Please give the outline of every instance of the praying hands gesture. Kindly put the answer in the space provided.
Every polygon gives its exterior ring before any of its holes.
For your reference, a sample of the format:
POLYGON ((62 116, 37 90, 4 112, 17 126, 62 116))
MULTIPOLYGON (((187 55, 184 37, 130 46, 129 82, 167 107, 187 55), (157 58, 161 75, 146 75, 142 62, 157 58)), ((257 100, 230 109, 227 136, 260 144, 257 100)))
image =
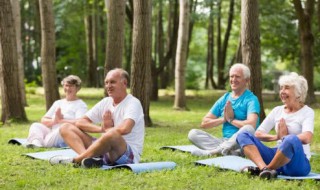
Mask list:
POLYGON ((225 121, 229 122, 230 124, 234 118, 234 112, 230 101, 227 101, 226 105, 225 106, 224 113, 224 117, 225 121))
POLYGON ((114 126, 114 123, 112 118, 112 114, 110 110, 107 110, 104 114, 103 116, 102 129, 103 132, 110 128, 114 126))
POLYGON ((284 136, 288 135, 288 128, 287 128, 285 120, 282 118, 281 118, 279 123, 278 126, 277 137, 279 140, 283 138, 284 136))
POLYGON ((63 116, 63 115, 61 111, 61 108, 59 107, 55 112, 55 114, 53 118, 53 124, 57 124, 60 123, 61 119, 62 121, 64 117, 63 116))

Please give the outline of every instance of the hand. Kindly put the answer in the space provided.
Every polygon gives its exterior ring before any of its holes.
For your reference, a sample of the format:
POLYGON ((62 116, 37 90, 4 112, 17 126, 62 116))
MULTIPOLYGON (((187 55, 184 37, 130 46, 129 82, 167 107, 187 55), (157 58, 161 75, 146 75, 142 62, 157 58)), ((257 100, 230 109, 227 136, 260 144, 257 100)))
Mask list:
POLYGON ((225 106, 224 113, 224 117, 225 121, 229 122, 229 121, 234 119, 234 112, 230 101, 227 101, 226 105, 225 106))
POLYGON ((61 111, 61 110, 60 106, 55 112, 55 116, 53 118, 53 123, 56 124, 60 122, 63 118, 63 115, 61 111))
POLYGON ((114 123, 112 117, 112 112, 109 110, 108 110, 104 113, 103 117, 102 130, 103 131, 104 131, 109 128, 114 126, 114 123))
POLYGON ((277 137, 279 140, 283 138, 281 137, 285 137, 284 136, 288 135, 288 128, 287 128, 285 120, 282 118, 281 118, 278 125, 277 137))

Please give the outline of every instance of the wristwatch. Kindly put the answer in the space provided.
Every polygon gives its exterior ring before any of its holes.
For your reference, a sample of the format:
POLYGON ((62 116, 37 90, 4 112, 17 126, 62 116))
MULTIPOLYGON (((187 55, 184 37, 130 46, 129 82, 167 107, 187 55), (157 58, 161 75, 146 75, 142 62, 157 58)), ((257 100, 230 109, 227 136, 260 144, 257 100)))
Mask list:
POLYGON ((231 124, 234 119, 235 118, 231 118, 227 121, 231 124))

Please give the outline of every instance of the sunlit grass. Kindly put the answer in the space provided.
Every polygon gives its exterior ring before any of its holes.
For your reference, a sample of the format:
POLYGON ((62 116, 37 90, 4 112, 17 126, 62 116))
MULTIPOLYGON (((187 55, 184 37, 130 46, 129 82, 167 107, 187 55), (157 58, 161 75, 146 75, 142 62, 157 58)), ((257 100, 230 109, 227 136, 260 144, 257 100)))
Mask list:
MULTIPOLYGON (((186 153, 174 152, 167 150, 159 150, 160 147, 166 145, 178 145, 189 144, 187 137, 188 131, 193 128, 198 128, 202 118, 208 111, 214 102, 225 91, 187 91, 187 106, 190 111, 178 111, 173 109, 174 93, 170 90, 161 90, 159 101, 155 102, 151 102, 150 115, 154 125, 153 127, 146 128, 146 132, 143 156, 141 162, 164 161, 173 161, 177 163, 177 167, 171 171, 160 171, 148 173, 136 174, 126 170, 103 171, 98 169, 89 169, 74 168, 70 166, 51 166, 48 162, 39 160, 33 160, 20 155, 29 152, 43 151, 48 149, 33 150, 27 149, 20 146, 7 145, 7 141, 11 138, 16 137, 26 137, 31 122, 39 120, 45 112, 44 98, 40 88, 36 92, 27 96, 29 105, 26 109, 29 122, 21 124, 14 123, 0 127, 0 147, 1 151, 0 158, 0 189, 120 189, 238 189, 295 189, 299 188, 308 189, 318 189, 320 183, 311 180, 301 181, 287 181, 281 180, 267 181, 261 180, 256 177, 250 177, 243 174, 227 171, 222 171, 213 167, 194 166, 194 161, 201 159, 186 153)), ((91 107, 103 97, 103 89, 90 89, 84 88, 80 91, 79 96, 88 103, 88 107, 91 107)), ((315 136, 311 145, 313 152, 320 153, 320 136, 319 125, 320 119, 316 118, 319 113, 320 109, 316 108, 315 136)), ((271 110, 273 106, 281 104, 277 101, 273 101, 273 97, 265 97, 264 105, 267 113, 271 110)), ((314 156, 311 161, 313 171, 320 173, 320 156, 314 156)), ((221 136, 221 127, 207 130, 217 136, 221 136)))

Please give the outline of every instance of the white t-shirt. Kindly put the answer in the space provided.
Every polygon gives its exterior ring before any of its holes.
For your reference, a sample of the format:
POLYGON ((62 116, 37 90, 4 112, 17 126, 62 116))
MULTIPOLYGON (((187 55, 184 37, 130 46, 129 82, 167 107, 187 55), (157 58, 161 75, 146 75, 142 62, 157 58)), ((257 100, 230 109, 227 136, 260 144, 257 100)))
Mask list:
MULTIPOLYGON (((274 128, 277 133, 278 129, 278 125, 280 121, 281 118, 284 118, 287 126, 288 128, 288 134, 293 134, 297 135, 307 131, 313 133, 314 127, 314 112, 311 108, 306 105, 295 113, 289 113, 289 114, 284 112, 284 105, 280 106, 277 106, 272 110, 261 124, 257 130, 259 130, 268 133, 274 128)), ((306 144, 302 146, 306 155, 309 160, 311 156, 310 149, 310 144, 306 144)))
POLYGON ((129 94, 117 105, 113 107, 113 99, 110 97, 106 97, 99 102, 90 110, 85 114, 92 122, 97 124, 102 122, 103 118, 103 114, 108 110, 110 110, 112 114, 112 118, 114 122, 114 126, 117 127, 126 119, 131 119, 135 122, 134 126, 129 134, 122 136, 128 145, 129 144, 132 149, 134 156, 134 163, 138 163, 140 159, 140 155, 142 154, 144 139, 145 129, 143 109, 139 100, 130 94, 129 94))
MULTIPOLYGON (((80 99, 79 99, 72 101, 68 101, 65 99, 61 99, 56 101, 55 101, 45 115, 45 117, 54 118, 56 110, 60 107, 61 108, 61 112, 63 116, 64 119, 77 119, 83 117, 87 110, 87 106, 85 102, 80 99)), ((60 124, 57 124, 52 127, 52 129, 53 129, 60 126, 60 124)))

